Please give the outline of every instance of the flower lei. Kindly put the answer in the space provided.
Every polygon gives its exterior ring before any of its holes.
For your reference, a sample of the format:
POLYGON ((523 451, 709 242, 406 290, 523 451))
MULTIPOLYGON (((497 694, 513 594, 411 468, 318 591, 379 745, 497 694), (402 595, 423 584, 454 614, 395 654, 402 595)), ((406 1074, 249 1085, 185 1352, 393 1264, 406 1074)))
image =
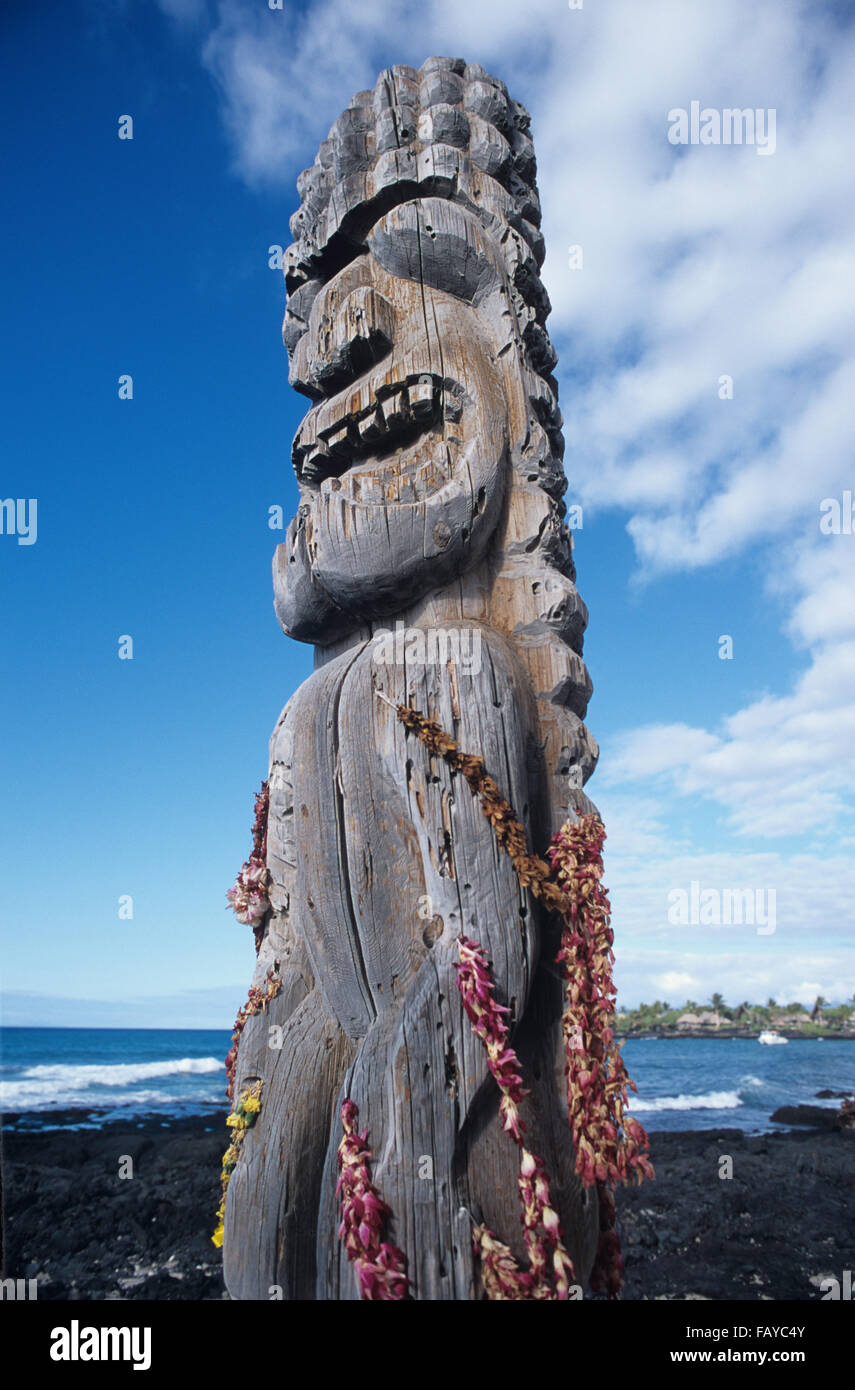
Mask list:
POLYGON ((358 1108, 349 1098, 341 1106, 340 1116, 344 1132, 337 1154, 339 1175, 336 1192, 340 1199, 340 1224, 337 1235, 342 1239, 348 1260, 354 1264, 361 1300, 366 1301, 402 1301, 407 1299, 409 1282, 405 1273, 406 1260, 402 1251, 383 1240, 385 1222, 392 1213, 371 1181, 368 1160, 371 1156, 367 1144, 367 1130, 360 1135, 358 1128, 358 1108))
POLYGON ((602 886, 604 827, 596 817, 589 815, 563 825, 547 851, 556 879, 569 898, 569 911, 564 912, 561 945, 557 958, 565 978, 565 1003, 562 1026, 565 1047, 568 1114, 575 1147, 577 1171, 585 1186, 597 1185, 600 1219, 600 1239, 590 1282, 594 1290, 615 1297, 622 1286, 623 1260, 615 1223, 615 1203, 609 1187, 655 1177, 648 1155, 648 1138, 640 1123, 626 1114, 627 1091, 637 1089, 629 1077, 610 1022, 616 1008, 616 993, 611 971, 614 960, 608 894, 602 886))
POLYGON ((483 1280, 489 1298, 504 1300, 536 1299, 566 1301, 576 1277, 571 1259, 563 1244, 559 1218, 551 1202, 548 1178, 543 1160, 524 1146, 525 1125, 519 1114, 519 1103, 528 1093, 523 1087, 519 1061, 509 1042, 509 1032, 505 1017, 509 1010, 495 1001, 493 980, 485 954, 476 942, 460 937, 457 943, 461 960, 455 967, 459 991, 474 1032, 481 1040, 487 1052, 488 1066, 501 1092, 500 1113, 503 1128, 520 1148, 520 1171, 518 1186, 529 1271, 521 1271, 509 1249, 486 1226, 477 1226, 473 1234, 474 1249, 481 1257, 483 1280))
POLYGON ((248 1019, 266 1010, 268 1003, 281 991, 282 981, 272 970, 267 973, 265 990, 253 986, 249 989, 247 1003, 241 1007, 236 1018, 232 1038, 232 1045, 225 1060, 225 1066, 227 1077, 227 1087, 226 1094, 229 1101, 233 1098, 239 1041, 243 1030, 248 1019))
MULTIPOLYGON (((593 814, 566 823, 553 838, 548 853, 550 862, 528 853, 525 831, 480 757, 463 753, 441 726, 407 705, 396 705, 377 692, 427 749, 464 777, 492 827, 501 848, 510 856, 520 884, 563 918, 561 946, 556 959, 564 975, 565 1005, 562 1019, 568 1111, 576 1156, 576 1170, 584 1186, 596 1185, 599 1203, 599 1240, 590 1286, 615 1298, 622 1287, 623 1264, 611 1185, 655 1176, 648 1155, 648 1139, 640 1124, 625 1114, 628 1089, 636 1090, 628 1076, 609 1021, 615 1008, 609 898, 601 883, 604 827, 593 814)), ((488 1050, 488 1063, 501 1092, 500 1111, 504 1127, 521 1147, 520 1193, 530 1271, 520 1272, 508 1247, 480 1225, 472 1235, 482 1258, 482 1272, 488 1299, 565 1298, 573 1267, 564 1249, 543 1163, 524 1148, 517 1106, 523 1095, 518 1059, 509 1045, 503 1009, 495 1003, 488 963, 478 944, 461 939, 458 984, 473 1028, 488 1050), (553 1250, 554 1289, 545 1282, 546 1242, 553 1250)))
POLYGON ((248 1131, 255 1123, 261 1108, 261 1094, 263 1082, 260 1079, 243 1090, 237 1105, 226 1121, 227 1126, 234 1131, 231 1142, 222 1160, 221 1179, 222 1198, 217 1213, 217 1226, 211 1238, 213 1243, 219 1248, 223 1245, 226 1197, 230 1178, 239 1158, 242 1145, 248 1131))
POLYGON ((263 921, 271 906, 268 891, 271 880, 266 862, 269 803, 269 785, 265 780, 255 798, 255 818, 252 832, 253 848, 248 860, 243 864, 233 887, 227 891, 228 905, 234 912, 239 921, 252 926, 255 936, 257 953, 261 943, 263 921))

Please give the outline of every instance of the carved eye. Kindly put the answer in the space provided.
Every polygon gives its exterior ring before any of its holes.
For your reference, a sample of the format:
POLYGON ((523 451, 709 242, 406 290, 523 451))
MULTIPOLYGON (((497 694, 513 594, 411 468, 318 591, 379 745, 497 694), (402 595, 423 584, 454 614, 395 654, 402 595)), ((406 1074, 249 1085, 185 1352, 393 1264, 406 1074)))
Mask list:
POLYGON ((390 351, 393 343, 393 310, 391 305, 374 287, 363 285, 352 290, 337 307, 333 302, 326 305, 327 311, 319 326, 317 352, 311 360, 312 382, 325 394, 332 394, 361 375, 390 351))
POLYGON ((425 284, 470 302, 476 302, 501 282, 501 253, 489 244, 487 235, 476 219, 451 202, 434 199, 415 200, 392 209, 374 227, 368 239, 370 248, 376 260, 391 274, 425 284))
POLYGON ((394 311, 391 304, 367 280, 366 268, 357 262, 323 292, 323 299, 313 308, 315 298, 323 290, 317 281, 312 284, 311 298, 295 296, 294 304, 289 298, 284 335, 290 358, 289 380, 293 387, 316 401, 335 393, 356 379, 391 351, 394 338, 394 311))
POLYGON ((295 288, 289 290, 283 326, 283 342, 291 358, 302 336, 307 332, 312 305, 321 287, 320 281, 316 279, 304 283, 295 288))

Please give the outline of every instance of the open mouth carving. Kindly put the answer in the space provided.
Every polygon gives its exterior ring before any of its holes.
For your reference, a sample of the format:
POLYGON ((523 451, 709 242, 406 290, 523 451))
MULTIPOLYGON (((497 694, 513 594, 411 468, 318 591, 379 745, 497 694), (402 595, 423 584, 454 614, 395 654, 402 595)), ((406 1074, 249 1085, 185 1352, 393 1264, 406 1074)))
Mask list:
POLYGON ((301 426, 293 443, 292 458, 297 478, 304 483, 317 485, 325 478, 341 476, 357 463, 370 460, 381 462, 391 454, 408 447, 445 420, 459 421, 462 409, 462 388, 435 374, 421 373, 402 376, 397 382, 383 381, 375 385, 370 383, 311 409, 301 426))

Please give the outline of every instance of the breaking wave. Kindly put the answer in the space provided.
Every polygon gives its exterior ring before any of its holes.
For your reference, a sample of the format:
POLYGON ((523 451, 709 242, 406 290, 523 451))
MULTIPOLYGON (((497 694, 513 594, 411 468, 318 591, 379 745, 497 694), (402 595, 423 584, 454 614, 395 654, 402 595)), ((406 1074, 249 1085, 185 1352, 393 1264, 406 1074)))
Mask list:
POLYGON ((219 1058, 169 1058, 161 1061, 102 1065, 38 1065, 23 1069, 15 1080, 0 1082, 0 1109, 18 1111, 48 1107, 138 1102, 163 1103, 175 1098, 174 1090, 130 1090, 140 1083, 169 1077, 182 1078, 224 1075, 224 1063, 219 1058))
POLYGON ((691 1095, 665 1096, 647 1100, 631 1097, 629 1108, 633 1113, 641 1112, 679 1111, 688 1110, 718 1110, 735 1109, 741 1107, 744 1103, 738 1092, 730 1091, 717 1091, 699 1095, 691 1095))

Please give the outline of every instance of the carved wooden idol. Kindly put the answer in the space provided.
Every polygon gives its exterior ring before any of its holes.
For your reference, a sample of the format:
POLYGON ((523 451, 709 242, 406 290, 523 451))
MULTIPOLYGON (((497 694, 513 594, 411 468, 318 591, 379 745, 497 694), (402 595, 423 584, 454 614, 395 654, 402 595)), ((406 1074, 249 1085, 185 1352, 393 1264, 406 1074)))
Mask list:
POLYGON ((597 762, 597 747, 582 722, 592 687, 581 655, 587 612, 575 586, 553 352, 545 327, 550 305, 538 271, 545 256, 528 113, 495 77, 457 59, 431 58, 419 69, 393 67, 352 100, 297 183, 302 203, 291 223, 284 332, 292 385, 312 402, 292 446, 301 506, 274 558, 275 611, 286 635, 315 645, 315 671, 286 704, 271 738, 266 852, 270 907, 255 929, 260 943, 254 985, 267 1003, 247 1017, 239 1043, 234 1095, 259 1094, 260 1106, 231 1173, 225 1210, 224 1275, 234 1298, 348 1300, 361 1296, 338 1230, 337 1167, 343 1101, 352 1101, 368 1138, 371 1178, 388 1209, 387 1239, 406 1252, 410 1298, 466 1301, 484 1296, 471 1230, 483 1222, 524 1259, 518 1196, 519 1155, 502 1131, 486 1056, 465 1015, 454 972, 460 935, 476 940, 488 956, 530 1092, 522 1107, 532 1147, 548 1164, 565 1243, 582 1284, 597 1247, 597 1194, 577 1180, 562 1081, 561 991, 542 907, 521 885, 470 790, 399 723, 393 706, 406 704, 437 720, 465 751, 482 756, 539 854, 568 815, 593 809, 581 788, 597 762))

